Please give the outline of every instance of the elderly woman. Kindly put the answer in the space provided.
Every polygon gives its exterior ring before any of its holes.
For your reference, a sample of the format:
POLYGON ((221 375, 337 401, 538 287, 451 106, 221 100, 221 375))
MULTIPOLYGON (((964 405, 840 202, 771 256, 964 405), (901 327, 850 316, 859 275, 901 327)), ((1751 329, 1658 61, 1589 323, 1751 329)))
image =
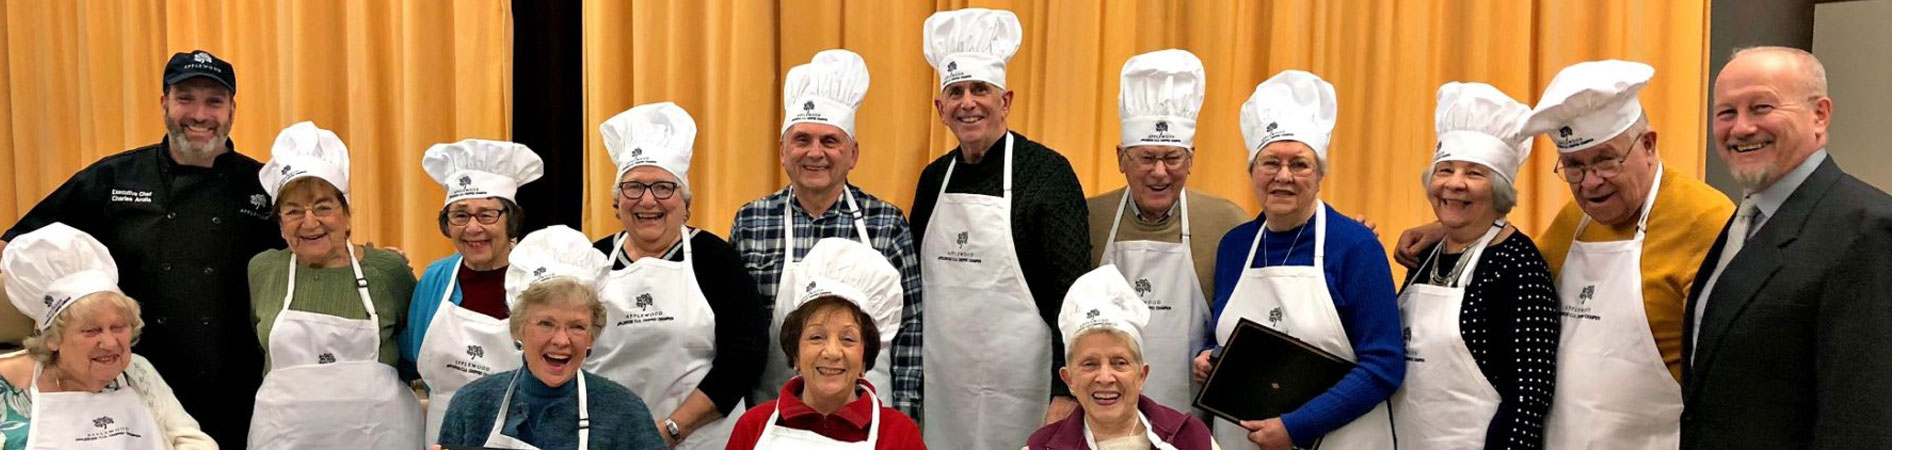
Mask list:
MULTIPOLYGON (((1395 307, 1392 276, 1382 246, 1364 225, 1331 209, 1317 198, 1327 171, 1327 152, 1337 115, 1333 86, 1309 72, 1288 70, 1262 82, 1241 109, 1241 128, 1249 153, 1249 174, 1263 214, 1223 236, 1216 262, 1218 268, 1239 266, 1243 269, 1215 271, 1214 331, 1209 347, 1225 341, 1242 317, 1260 322, 1325 351, 1357 363, 1333 388, 1280 417, 1232 423, 1216 419, 1213 430, 1224 448, 1286 448, 1291 445, 1310 446, 1317 440, 1321 449, 1391 449, 1394 440, 1385 402, 1400 383, 1405 365, 1399 318, 1395 307)), ((1194 378, 1204 380, 1212 371, 1211 349, 1194 358, 1194 378)))
POLYGON ((400 381, 397 337, 415 281, 404 259, 395 252, 354 246, 350 242, 349 161, 345 144, 333 133, 303 121, 281 132, 272 148, 272 159, 262 168, 260 178, 273 203, 288 249, 265 251, 251 259, 248 272, 257 335, 267 357, 267 374, 256 395, 249 437, 249 448, 422 448, 423 417, 417 397, 400 381), (338 433, 340 429, 366 430, 362 433, 338 433))
POLYGON ((612 322, 585 365, 588 370, 606 376, 639 394, 660 417, 656 429, 670 444, 694 450, 720 450, 734 425, 729 418, 759 378, 767 349, 769 313, 735 249, 722 238, 686 225, 692 193, 686 184, 696 128, 692 118, 677 105, 667 102, 636 106, 607 120, 600 129, 617 173, 615 210, 624 230, 594 243, 612 264, 612 272, 600 293, 612 322))
POLYGON ((0 258, 0 270, 9 274, 4 287, 13 306, 35 320, 23 350, 0 356, 0 450, 64 448, 214 449, 219 447, 184 410, 171 390, 145 358, 130 352, 142 329, 139 304, 118 291, 118 269, 105 246, 85 233, 59 222, 16 237, 0 258))
MULTIPOLYGON (((786 381, 776 397, 745 412, 732 430, 727 450, 806 448, 854 448, 926 450, 918 428, 908 416, 892 408, 882 406, 882 397, 866 377, 901 326, 903 295, 899 273, 881 252, 865 244, 842 238, 821 239, 804 259, 792 268, 798 306, 785 317, 778 334, 788 367, 800 374, 786 381)), ((876 371, 882 378, 890 375, 876 371)))
POLYGON ((454 143, 436 144, 428 149, 422 163, 426 172, 448 189, 438 220, 441 233, 451 240, 457 253, 430 264, 413 294, 401 352, 403 366, 416 367, 429 392, 425 437, 430 441, 438 435, 440 419, 454 393, 469 382, 489 374, 511 370, 519 363, 508 327, 504 278, 508 261, 525 215, 514 199, 518 188, 543 176, 543 161, 525 145, 509 142, 470 139, 454 143))
POLYGON ((1399 448, 1462 450, 1488 448, 1539 448, 1542 444, 1542 426, 1553 396, 1560 313, 1556 293, 1546 262, 1533 242, 1504 219, 1515 203, 1514 175, 1530 153, 1532 138, 1518 133, 1530 109, 1487 84, 1450 82, 1439 89, 1436 116, 1437 145, 1434 160, 1423 176, 1426 195, 1445 236, 1427 251, 1419 266, 1409 272, 1399 299, 1408 357, 1405 381, 1392 398, 1399 448))
POLYGON ((1151 319, 1147 306, 1116 266, 1104 265, 1079 278, 1066 294, 1058 321, 1068 357, 1066 366, 1059 369, 1059 377, 1067 383, 1078 405, 1065 419, 1045 426, 1031 434, 1024 449, 1095 450, 1147 449, 1162 450, 1207 450, 1220 448, 1200 419, 1154 401, 1141 393, 1151 368, 1142 354, 1142 340, 1151 319))
POLYGON ((564 226, 553 226, 530 234, 511 255, 506 280, 510 330, 523 358, 520 368, 486 376, 465 385, 452 397, 437 438, 438 445, 526 449, 667 449, 654 430, 649 408, 638 396, 616 382, 581 369, 608 320, 608 312, 595 293, 608 270, 603 256, 592 248, 585 235, 564 226))

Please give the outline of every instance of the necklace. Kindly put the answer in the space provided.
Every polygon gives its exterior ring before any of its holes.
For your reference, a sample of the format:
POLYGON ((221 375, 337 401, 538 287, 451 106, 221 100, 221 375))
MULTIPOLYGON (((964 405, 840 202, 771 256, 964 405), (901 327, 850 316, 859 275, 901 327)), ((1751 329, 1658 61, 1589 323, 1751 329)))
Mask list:
MULTIPOLYGON (((1471 262, 1465 259, 1480 244, 1477 240, 1471 243, 1460 253, 1461 259, 1456 261, 1452 268, 1444 274, 1440 273, 1439 264, 1439 259, 1445 246, 1444 241, 1435 244, 1429 267, 1429 284, 1446 287, 1453 287, 1466 266, 1471 262)), ((1503 219, 1492 225, 1497 229, 1503 229, 1507 225, 1503 219)))

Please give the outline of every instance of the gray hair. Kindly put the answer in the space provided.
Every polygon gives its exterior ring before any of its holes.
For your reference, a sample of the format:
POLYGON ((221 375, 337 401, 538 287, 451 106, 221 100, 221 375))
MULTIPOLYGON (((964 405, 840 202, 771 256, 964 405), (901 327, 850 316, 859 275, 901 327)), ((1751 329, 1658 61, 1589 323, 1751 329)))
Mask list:
POLYGON ((71 304, 54 317, 52 322, 47 328, 38 331, 24 340, 23 345, 31 358, 41 363, 52 364, 58 355, 50 347, 59 343, 67 327, 76 322, 89 319, 102 307, 115 308, 122 315, 131 319, 131 339, 128 346, 137 343, 145 324, 140 315, 141 309, 138 303, 120 292, 103 291, 86 295, 71 304))
POLYGON ((600 301, 595 289, 585 282, 571 277, 562 277, 535 283, 519 294, 517 303, 511 309, 509 315, 509 326, 511 335, 517 340, 522 336, 523 327, 526 323, 528 311, 541 307, 560 306, 580 306, 588 309, 591 317, 590 335, 596 339, 605 326, 607 319, 607 311, 605 305, 600 301))
POLYGON ((1736 49, 1728 60, 1730 62, 1750 53, 1759 54, 1782 54, 1788 56, 1796 63, 1797 80, 1796 87, 1805 98, 1823 98, 1828 96, 1828 85, 1826 73, 1824 66, 1813 54, 1805 50, 1797 48, 1780 46, 1756 46, 1736 49))
MULTIPOLYGON (((1492 185, 1492 203, 1494 211, 1503 215, 1507 214, 1517 205, 1517 191, 1512 181, 1505 175, 1493 171, 1493 176, 1489 178, 1492 185)), ((1424 171, 1421 178, 1424 186, 1430 186, 1435 165, 1429 165, 1424 171)))

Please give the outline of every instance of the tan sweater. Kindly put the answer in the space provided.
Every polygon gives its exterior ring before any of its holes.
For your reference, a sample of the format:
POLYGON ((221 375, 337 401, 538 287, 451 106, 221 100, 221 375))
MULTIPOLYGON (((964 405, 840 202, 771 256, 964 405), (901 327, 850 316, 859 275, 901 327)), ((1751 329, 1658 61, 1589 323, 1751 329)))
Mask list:
MULTIPOLYGON (((1212 304, 1215 254, 1220 240, 1229 230, 1250 220, 1249 214, 1228 200, 1190 188, 1186 190, 1189 206, 1192 250, 1197 275, 1208 304, 1212 304)), ((1119 208, 1125 186, 1088 199, 1089 229, 1093 264, 1099 265, 1108 244, 1108 233, 1114 222, 1116 209, 1120 209, 1120 225, 1116 235, 1118 241, 1146 240, 1165 242, 1180 242, 1180 206, 1176 203, 1165 221, 1155 224, 1148 224, 1139 220, 1133 207, 1119 208)))

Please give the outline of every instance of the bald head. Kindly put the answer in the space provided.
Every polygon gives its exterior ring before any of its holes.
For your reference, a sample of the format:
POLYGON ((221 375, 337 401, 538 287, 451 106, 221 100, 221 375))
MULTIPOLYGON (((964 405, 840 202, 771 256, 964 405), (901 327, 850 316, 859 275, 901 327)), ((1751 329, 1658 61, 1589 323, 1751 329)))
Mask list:
POLYGON ((1827 129, 1832 117, 1832 101, 1827 96, 1827 85, 1824 67, 1810 52, 1784 47, 1756 47, 1738 50, 1715 79, 1711 109, 1715 151, 1727 164, 1735 179, 1750 192, 1765 189, 1826 145, 1827 129))

